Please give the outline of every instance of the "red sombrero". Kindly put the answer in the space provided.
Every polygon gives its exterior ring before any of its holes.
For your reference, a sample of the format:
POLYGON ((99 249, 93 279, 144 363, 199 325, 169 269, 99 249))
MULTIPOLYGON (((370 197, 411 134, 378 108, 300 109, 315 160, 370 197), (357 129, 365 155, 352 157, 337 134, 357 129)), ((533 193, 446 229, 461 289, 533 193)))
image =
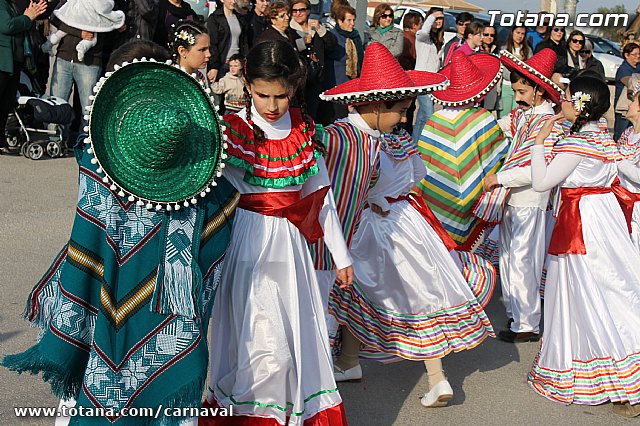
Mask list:
POLYGON ((409 98, 425 94, 434 90, 440 90, 447 87, 448 81, 446 77, 437 73, 422 71, 405 71, 387 48, 380 43, 374 42, 369 45, 365 52, 360 77, 341 84, 321 94, 320 98, 327 101, 344 104, 354 105, 409 98))
POLYGON ((484 96, 497 84, 500 79, 501 73, 501 66, 499 58, 493 55, 486 53, 479 53, 468 56, 460 50, 453 52, 452 61, 438 72, 450 80, 450 86, 445 90, 434 91, 431 95, 435 102, 447 106, 458 106, 468 104, 476 101, 484 96))
POLYGON ((561 88, 555 83, 551 79, 557 58, 556 52, 549 48, 545 48, 525 61, 523 61, 511 53, 505 50, 501 51, 500 56, 501 62, 511 71, 515 70, 541 87, 547 94, 552 102, 556 104, 560 104, 560 98, 563 92, 561 88))

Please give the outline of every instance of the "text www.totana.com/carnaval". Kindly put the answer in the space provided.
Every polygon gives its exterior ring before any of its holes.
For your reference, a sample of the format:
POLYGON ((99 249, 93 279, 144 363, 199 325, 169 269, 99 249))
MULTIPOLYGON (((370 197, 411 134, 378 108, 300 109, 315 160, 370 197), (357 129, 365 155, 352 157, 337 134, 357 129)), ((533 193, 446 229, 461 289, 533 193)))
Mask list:
POLYGON ((520 26, 535 27, 542 24, 560 27, 608 27, 612 26, 617 27, 627 27, 629 20, 629 13, 581 13, 576 15, 574 21, 571 20, 571 16, 567 13, 532 13, 520 10, 515 13, 504 13, 499 10, 488 10, 487 12, 490 16, 490 26, 500 25, 507 27, 514 26, 520 26))
POLYGON ((69 407, 65 406, 57 407, 14 407, 15 417, 108 417, 112 418, 123 417, 151 417, 155 418, 166 417, 187 417, 230 416, 234 415, 233 404, 227 408, 223 407, 164 407, 161 405, 157 407, 138 407, 124 408, 119 412, 112 408, 80 407, 69 407))

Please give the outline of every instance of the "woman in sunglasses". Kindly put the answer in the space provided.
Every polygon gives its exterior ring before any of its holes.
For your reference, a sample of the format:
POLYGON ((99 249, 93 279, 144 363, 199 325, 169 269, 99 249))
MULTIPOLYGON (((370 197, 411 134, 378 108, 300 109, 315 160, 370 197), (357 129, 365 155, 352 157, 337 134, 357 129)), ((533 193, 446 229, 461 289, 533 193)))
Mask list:
POLYGON ((404 38, 402 30, 394 27, 394 13, 389 3, 382 3, 375 8, 371 26, 365 32, 365 47, 372 42, 379 42, 385 46, 397 60, 402 54, 404 45, 404 38))
POLYGON ((565 28, 557 26, 549 26, 542 42, 537 45, 534 54, 545 48, 550 48, 556 52, 557 60, 553 72, 556 73, 566 73, 567 69, 567 44, 565 38, 565 28))
MULTIPOLYGON (((482 35, 482 43, 479 50, 482 52, 498 55, 499 53, 499 48, 497 42, 497 29, 493 26, 485 26, 482 35)), ((482 102, 482 106, 489 111, 497 111, 499 102, 500 95, 501 83, 498 83, 485 97, 482 102)))
POLYGON ((584 33, 578 30, 574 30, 569 34, 567 46, 567 61, 568 67, 572 68, 572 74, 574 74, 578 71, 585 68, 586 64, 584 58, 580 55, 580 51, 584 49, 585 43, 585 38, 584 33))

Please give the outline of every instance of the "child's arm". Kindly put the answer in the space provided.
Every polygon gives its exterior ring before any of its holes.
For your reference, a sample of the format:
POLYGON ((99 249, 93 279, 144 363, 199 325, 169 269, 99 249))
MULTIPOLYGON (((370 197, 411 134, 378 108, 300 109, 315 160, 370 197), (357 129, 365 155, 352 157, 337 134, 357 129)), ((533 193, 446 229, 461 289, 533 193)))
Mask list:
POLYGON ((626 179, 640 185, 640 168, 632 162, 628 160, 622 160, 617 163, 618 172, 623 175, 626 179))
POLYGON ((227 79, 223 76, 220 80, 210 85, 211 91, 216 94, 223 94, 229 90, 228 86, 227 85, 227 79))
POLYGON ((531 173, 532 186, 535 191, 542 192, 549 190, 563 182, 575 169, 581 161, 582 157, 575 154, 558 154, 547 167, 546 163, 544 145, 534 145, 531 149, 532 160, 531 173))
MULTIPOLYGON (((329 190, 324 200, 322 209, 319 214, 319 220, 324 232, 324 240, 331 254, 337 269, 343 269, 349 266, 353 263, 348 251, 344 237, 342 227, 337 215, 334 198, 332 190, 329 190)), ((306 196, 320 189, 331 185, 325 163, 321 156, 317 161, 319 172, 304 183, 302 190, 302 195, 306 196)))

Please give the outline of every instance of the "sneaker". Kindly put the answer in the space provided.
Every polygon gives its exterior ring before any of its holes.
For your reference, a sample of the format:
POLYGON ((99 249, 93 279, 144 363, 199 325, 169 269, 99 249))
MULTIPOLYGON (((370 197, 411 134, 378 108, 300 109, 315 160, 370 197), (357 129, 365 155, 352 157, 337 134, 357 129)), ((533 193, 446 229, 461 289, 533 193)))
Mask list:
POLYGON ((636 417, 640 415, 640 404, 631 404, 628 402, 623 403, 613 403, 612 407, 614 413, 623 417, 630 418, 636 417))
POLYGON ((362 370, 360 364, 353 367, 346 370, 343 370, 338 367, 334 365, 334 378, 336 382, 346 382, 344 381, 352 382, 359 382, 362 378, 362 370))
POLYGON ((447 380, 443 380, 438 382, 434 387, 421 398, 421 404, 426 407, 431 408, 447 406, 453 398, 453 390, 447 380))

